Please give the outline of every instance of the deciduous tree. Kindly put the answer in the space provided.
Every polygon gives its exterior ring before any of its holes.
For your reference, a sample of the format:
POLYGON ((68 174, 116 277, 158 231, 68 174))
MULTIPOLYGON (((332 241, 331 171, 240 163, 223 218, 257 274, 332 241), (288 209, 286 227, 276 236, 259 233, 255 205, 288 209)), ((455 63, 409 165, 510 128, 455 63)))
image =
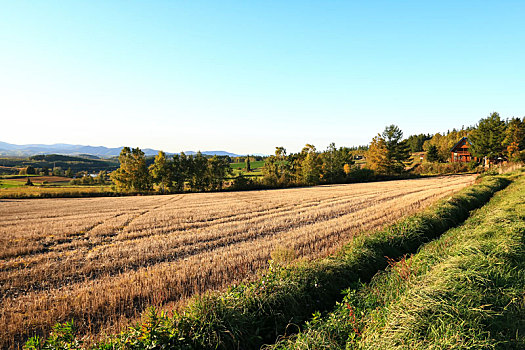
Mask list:
POLYGON ((170 163, 167 159, 165 154, 163 151, 159 151, 158 155, 155 156, 154 162, 149 168, 150 173, 153 181, 155 183, 159 186, 159 191, 164 193, 172 190, 173 188, 172 184, 173 180, 172 173, 172 168, 170 163))
POLYGON ((131 149, 128 147, 123 147, 119 156, 120 168, 113 172, 109 175, 115 184, 117 191, 134 192, 150 191, 152 187, 152 180, 147 166, 144 152, 137 148, 131 149))
POLYGON ((513 118, 506 124, 505 134, 505 138, 503 141, 503 145, 506 146, 506 153, 510 160, 519 160, 519 151, 525 148, 525 122, 517 118, 513 118))
POLYGON ((192 189, 199 191, 203 191, 209 186, 210 182, 210 178, 208 175, 208 162, 207 158, 202 155, 200 151, 193 157, 189 156, 189 160, 191 164, 191 174, 190 181, 192 189))
POLYGON ((321 179, 321 174, 323 162, 320 156, 316 151, 315 146, 308 144, 303 148, 301 153, 305 154, 304 160, 303 160, 301 168, 302 174, 302 179, 305 184, 318 184, 321 179))
POLYGON ((225 157, 219 157, 215 155, 210 159, 208 161, 208 171, 209 183, 212 190, 221 190, 224 182, 225 177, 233 172, 232 168, 230 166, 228 159, 225 157))

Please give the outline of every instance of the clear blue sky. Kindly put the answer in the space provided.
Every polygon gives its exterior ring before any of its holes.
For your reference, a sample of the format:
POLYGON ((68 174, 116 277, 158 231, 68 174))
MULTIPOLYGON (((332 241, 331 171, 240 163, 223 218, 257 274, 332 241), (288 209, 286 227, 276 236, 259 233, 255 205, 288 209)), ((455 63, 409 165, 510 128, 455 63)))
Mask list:
POLYGON ((290 151, 299 151, 306 142, 323 149, 332 141, 338 146, 366 144, 388 124, 396 124, 408 135, 415 133, 432 133, 472 124, 496 110, 505 118, 525 115, 525 1, 133 1, 65 1, 0 1, 0 141, 20 144, 33 143, 73 143, 115 147, 124 145, 155 148, 173 152, 184 150, 226 150, 238 153, 273 153, 274 146, 283 146, 290 151))

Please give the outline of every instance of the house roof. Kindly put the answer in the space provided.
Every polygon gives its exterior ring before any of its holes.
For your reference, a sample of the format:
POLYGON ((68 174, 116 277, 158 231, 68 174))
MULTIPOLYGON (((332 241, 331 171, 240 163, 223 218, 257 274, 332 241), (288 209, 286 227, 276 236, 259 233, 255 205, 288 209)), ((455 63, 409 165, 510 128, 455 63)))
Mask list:
POLYGON ((463 141, 467 142, 467 140, 470 144, 470 142, 467 137, 462 137, 451 149, 450 151, 452 152, 461 144, 462 144, 463 141))

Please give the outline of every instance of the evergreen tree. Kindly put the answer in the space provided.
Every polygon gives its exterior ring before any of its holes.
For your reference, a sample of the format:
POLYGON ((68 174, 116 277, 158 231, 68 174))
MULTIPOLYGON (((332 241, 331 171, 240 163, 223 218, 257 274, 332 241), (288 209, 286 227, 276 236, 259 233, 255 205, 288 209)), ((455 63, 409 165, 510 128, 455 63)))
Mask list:
POLYGON ((426 159, 429 162, 436 162, 440 161, 440 159, 437 147, 434 145, 430 145, 427 152, 426 159))
POLYGON ((472 150, 474 155, 478 157, 486 157, 490 159, 495 159, 498 157, 503 155, 504 148, 503 143, 505 136, 505 123, 500 118, 499 113, 495 112, 486 118, 481 119, 477 127, 469 137, 472 143, 472 150))
POLYGON ((370 168, 384 174, 399 174, 404 170, 406 161, 410 158, 410 153, 409 149, 404 141, 402 141, 403 134, 400 128, 394 125, 391 125, 386 127, 381 135, 378 134, 373 140, 368 152, 367 162, 368 162, 370 168))
POLYGON ((423 146, 424 142, 430 139, 431 139, 430 135, 422 134, 418 134, 420 135, 412 135, 408 137, 406 141, 409 148, 412 153, 418 152, 422 152, 423 150, 423 146))
POLYGON ((249 172, 251 171, 250 157, 248 154, 245 160, 246 167, 246 171, 249 172))

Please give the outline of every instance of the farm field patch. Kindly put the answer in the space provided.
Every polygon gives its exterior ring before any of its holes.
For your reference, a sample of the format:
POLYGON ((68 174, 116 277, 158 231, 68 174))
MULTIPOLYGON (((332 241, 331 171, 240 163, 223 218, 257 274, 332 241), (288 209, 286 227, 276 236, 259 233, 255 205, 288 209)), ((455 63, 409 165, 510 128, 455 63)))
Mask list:
POLYGON ((412 213, 472 183, 475 176, 454 176, 449 177, 277 190, 221 193, 202 193, 162 196, 62 199, 2 200, 0 208, 0 304, 0 347, 16 346, 30 335, 46 333, 55 322, 74 318, 84 334, 98 334, 101 328, 108 331, 122 327, 138 317, 148 305, 167 306, 207 290, 220 289, 242 280, 253 278, 258 270, 266 267, 272 251, 283 248, 294 251, 298 258, 313 259, 333 253, 354 236, 365 231, 369 232, 408 214, 412 213))
POLYGON ((9 177, 2 181, 10 181, 22 184, 23 186, 27 180, 27 178, 30 178, 33 183, 36 184, 48 183, 51 184, 60 184, 69 183, 71 179, 66 177, 56 176, 29 176, 31 177, 25 176, 12 176, 14 177, 9 177))
MULTIPOLYGON (((256 169, 261 168, 263 167, 265 162, 262 160, 260 161, 251 161, 250 164, 251 169, 256 169)), ((243 169, 246 167, 246 163, 244 162, 239 162, 235 163, 231 163, 230 166, 233 169, 243 169)))

